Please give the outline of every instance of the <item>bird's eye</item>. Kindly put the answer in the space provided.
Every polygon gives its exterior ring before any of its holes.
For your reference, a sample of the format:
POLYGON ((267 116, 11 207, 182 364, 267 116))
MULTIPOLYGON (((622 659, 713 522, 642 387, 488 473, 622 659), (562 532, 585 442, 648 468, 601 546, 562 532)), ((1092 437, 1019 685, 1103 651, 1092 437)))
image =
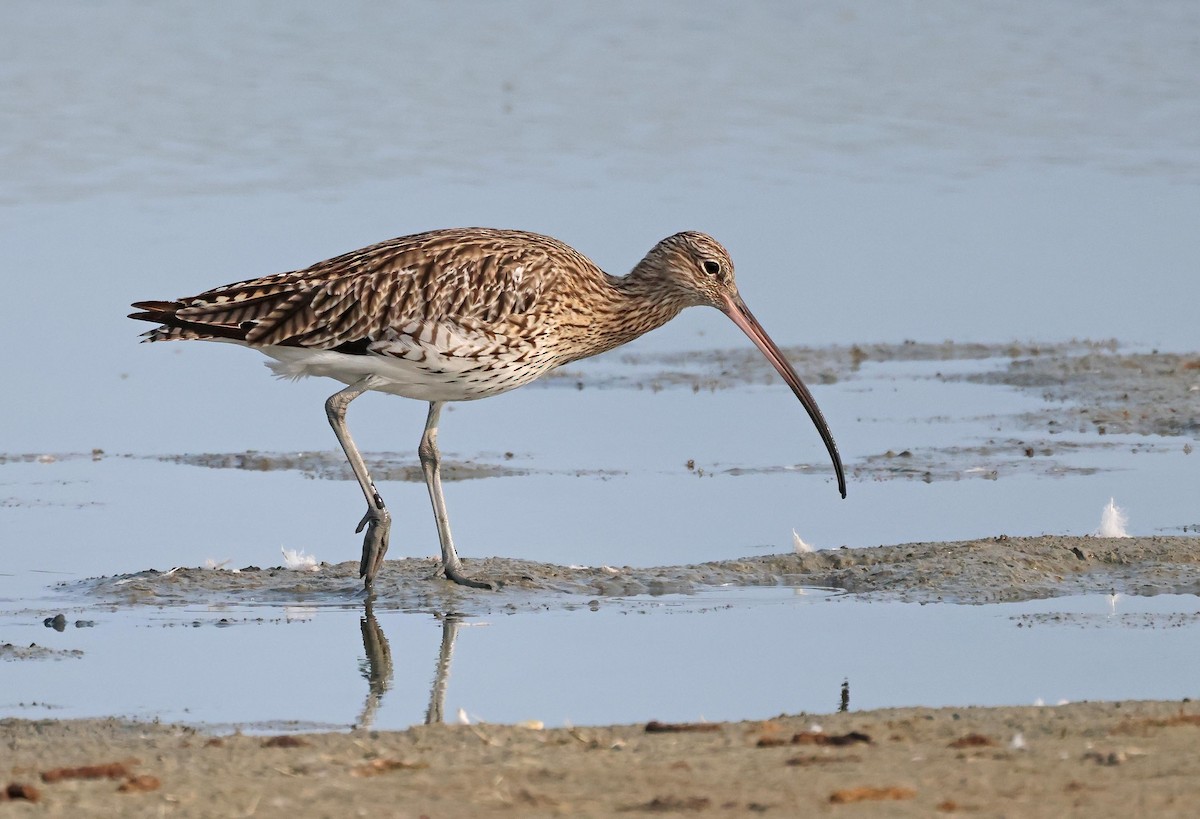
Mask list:
POLYGON ((718 262, 711 260, 707 260, 703 262, 703 268, 707 274, 715 276, 720 272, 721 268, 720 264, 718 262))

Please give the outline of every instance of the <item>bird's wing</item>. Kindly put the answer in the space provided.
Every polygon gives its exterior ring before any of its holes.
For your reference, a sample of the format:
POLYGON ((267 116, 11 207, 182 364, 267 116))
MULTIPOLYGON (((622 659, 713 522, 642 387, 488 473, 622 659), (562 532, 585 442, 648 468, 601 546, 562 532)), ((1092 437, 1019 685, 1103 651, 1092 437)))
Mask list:
POLYGON ((230 338, 254 346, 276 345, 363 351, 370 342, 440 325, 459 326, 478 332, 500 327, 511 318, 533 311, 565 265, 578 265, 582 257, 564 244, 535 234, 475 228, 439 231, 403 237, 345 254, 296 272, 283 273, 223 286, 177 302, 139 302, 135 318, 162 322, 164 327, 151 333, 151 338, 230 338))

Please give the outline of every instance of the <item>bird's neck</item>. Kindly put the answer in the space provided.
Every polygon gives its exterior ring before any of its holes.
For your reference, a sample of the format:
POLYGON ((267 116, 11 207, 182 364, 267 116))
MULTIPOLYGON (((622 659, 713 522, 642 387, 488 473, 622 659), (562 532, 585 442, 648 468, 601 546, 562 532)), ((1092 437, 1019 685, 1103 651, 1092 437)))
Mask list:
POLYGON ((683 295, 664 285, 663 278, 643 262, 626 276, 618 277, 606 274, 592 295, 590 308, 587 312, 586 325, 580 327, 582 354, 572 357, 577 359, 605 352, 628 342, 667 323, 689 304, 683 295))

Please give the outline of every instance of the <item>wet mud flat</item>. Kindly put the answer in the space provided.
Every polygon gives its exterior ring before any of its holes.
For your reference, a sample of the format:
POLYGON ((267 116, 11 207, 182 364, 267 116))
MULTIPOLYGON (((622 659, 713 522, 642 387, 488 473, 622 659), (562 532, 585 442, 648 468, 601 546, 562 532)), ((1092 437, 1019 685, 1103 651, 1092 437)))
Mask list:
POLYGON ((0 783, 11 802, 0 810, 24 814, 22 802, 53 816, 372 815, 421 816, 813 815, 968 816, 1190 816, 1200 795, 1200 708, 1193 702, 1075 703, 1056 707, 907 708, 813 716, 799 714, 752 722, 635 725, 541 730, 537 725, 427 725, 396 732, 365 731, 274 736, 220 735, 180 726, 107 720, 0 721, 5 750, 0 783))
MULTIPOLYGON (((999 385, 1034 392, 1058 406, 1022 418, 1031 428, 1049 427, 1086 432, 1200 436, 1200 353, 1128 350, 1112 339, 1043 343, 929 343, 917 342, 788 347, 783 351, 796 367, 815 383, 826 384, 859 380, 875 365, 915 362, 979 363, 977 368, 961 367, 927 376, 940 380, 999 385)), ((695 390, 722 390, 753 383, 772 383, 771 367, 751 350, 735 349, 656 354, 621 354, 621 369, 596 375, 589 369, 555 371, 546 383, 584 387, 621 387, 641 389, 689 388, 695 390)))
MULTIPOLYGON (((1006 433, 969 446, 959 444, 914 451, 880 451, 848 466, 855 477, 876 480, 917 477, 927 481, 961 478, 963 461, 994 463, 1010 475, 1019 472, 1056 476, 1080 471, 1064 468, 1057 457, 1078 450, 1101 450, 1122 446, 1101 440, 1067 441, 1060 434, 1128 434, 1184 439, 1181 445, 1189 454, 1200 435, 1200 353, 1129 350, 1112 340, 1050 343, 938 343, 862 344, 786 348, 785 355, 815 384, 862 382, 886 367, 911 363, 947 362, 947 370, 918 375, 890 375, 894 378, 918 378, 1006 387, 1040 398, 1046 403, 1036 412, 991 416, 986 420, 1006 433)), ((579 389, 615 387, 658 390, 677 388, 714 391, 771 382, 773 374, 768 364, 745 349, 663 354, 622 354, 621 368, 556 372, 546 382, 579 389)), ((1139 451, 1163 451, 1170 444, 1148 440, 1139 451)), ((971 471, 975 477, 994 478, 998 470, 985 468, 971 471)))
MULTIPOLYGON (((478 615, 508 610, 528 610, 626 604, 626 599, 642 595, 687 594, 719 587, 782 586, 839 589, 851 595, 910 602, 997 603, 1088 593, 1156 594, 1173 593, 1200 594, 1200 538, 1186 535, 1118 538, 1081 536, 997 537, 958 542, 910 544, 786 554, 667 567, 574 567, 504 558, 464 559, 467 572, 500 583, 494 593, 465 589, 436 577, 436 561, 411 558, 386 562, 372 593, 374 605, 385 608, 478 615)), ((320 565, 316 571, 247 567, 238 570, 183 568, 162 572, 153 570, 60 584, 59 590, 104 605, 182 605, 200 603, 350 604, 364 597, 355 561, 320 565)))

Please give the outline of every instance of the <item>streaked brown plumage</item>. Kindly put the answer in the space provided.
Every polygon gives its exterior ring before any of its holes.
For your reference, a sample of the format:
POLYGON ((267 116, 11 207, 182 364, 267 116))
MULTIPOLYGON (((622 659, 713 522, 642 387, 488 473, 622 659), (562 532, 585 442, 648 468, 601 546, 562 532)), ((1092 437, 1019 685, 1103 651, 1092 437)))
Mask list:
POLYGON ((743 303, 737 291, 732 261, 720 243, 705 234, 685 231, 662 240, 626 277, 609 276, 579 252, 552 238, 522 231, 467 228, 426 232, 390 240, 295 271, 231 284, 180 300, 138 302, 131 317, 161 324, 144 335, 148 341, 199 339, 233 341, 259 350, 276 360, 271 369, 283 377, 328 376, 350 385, 327 401, 327 412, 362 487, 370 508, 359 528, 369 525, 360 572, 370 586, 386 551, 390 519, 344 426, 345 405, 367 389, 430 401, 430 414, 420 451, 437 517, 446 575, 462 583, 481 585, 464 577, 450 537, 441 494, 436 445, 437 422, 442 402, 483 398, 526 384, 560 365, 609 350, 666 323, 687 306, 710 305, 727 313, 760 348, 799 397, 822 436, 835 467, 840 493, 845 496, 845 477, 835 443, 811 395, 743 303))

